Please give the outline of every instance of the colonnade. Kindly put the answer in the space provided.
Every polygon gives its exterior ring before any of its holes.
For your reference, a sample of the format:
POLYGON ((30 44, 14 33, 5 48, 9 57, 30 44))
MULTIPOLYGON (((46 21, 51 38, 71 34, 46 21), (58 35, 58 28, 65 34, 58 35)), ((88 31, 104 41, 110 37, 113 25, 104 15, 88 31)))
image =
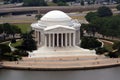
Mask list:
POLYGON ((45 34, 45 46, 50 47, 64 47, 71 46, 75 46, 75 33, 48 33, 50 34, 45 34))

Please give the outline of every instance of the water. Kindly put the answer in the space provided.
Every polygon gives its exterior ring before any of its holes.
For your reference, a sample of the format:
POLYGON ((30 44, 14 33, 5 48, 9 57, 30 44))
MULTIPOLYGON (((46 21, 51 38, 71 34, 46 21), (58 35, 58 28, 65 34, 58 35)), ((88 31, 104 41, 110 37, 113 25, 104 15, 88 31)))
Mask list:
POLYGON ((99 69, 91 70, 84 70, 68 71, 34 71, 18 70, 10 70, 0 69, 0 80, 120 80, 120 67, 116 67, 112 68, 99 69))

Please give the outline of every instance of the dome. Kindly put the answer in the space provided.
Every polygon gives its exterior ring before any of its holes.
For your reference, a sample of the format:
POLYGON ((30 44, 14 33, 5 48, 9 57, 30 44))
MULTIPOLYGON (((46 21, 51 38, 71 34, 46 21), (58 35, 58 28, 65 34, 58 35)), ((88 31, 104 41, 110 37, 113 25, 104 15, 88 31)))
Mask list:
POLYGON ((73 18, 71 18, 65 13, 61 11, 57 10, 52 10, 54 11, 51 11, 45 14, 41 19, 41 21, 56 21, 54 22, 59 21, 69 21, 73 18))

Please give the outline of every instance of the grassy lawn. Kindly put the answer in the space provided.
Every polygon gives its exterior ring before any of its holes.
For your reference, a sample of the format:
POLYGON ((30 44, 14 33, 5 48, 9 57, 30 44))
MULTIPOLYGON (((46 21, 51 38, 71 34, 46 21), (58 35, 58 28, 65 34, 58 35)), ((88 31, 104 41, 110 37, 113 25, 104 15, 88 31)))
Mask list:
POLYGON ((57 6, 57 4, 52 2, 47 2, 48 6, 57 6))
MULTIPOLYGON (((23 40, 18 40, 20 41, 16 41, 16 43, 12 43, 11 46, 14 47, 21 45, 22 41, 23 40)), ((7 43, 3 43, 1 44, 9 45, 10 42, 5 42, 7 43)))
POLYGON ((4 43, 0 43, 3 44, 7 45, 11 42, 6 42, 4 43))
POLYGON ((70 16, 74 19, 83 20, 85 20, 85 17, 83 16, 70 16))
POLYGON ((105 42, 104 43, 104 47, 110 51, 114 50, 112 48, 112 46, 114 44, 112 44, 105 42))
MULTIPOLYGON (((30 24, 25 23, 27 24, 22 23, 24 24, 20 23, 22 24, 13 24, 19 27, 21 29, 22 33, 25 33, 31 30, 30 24)), ((12 43, 11 46, 15 47, 21 45, 22 41, 23 40, 20 40, 15 43, 12 43)), ((10 43, 8 42, 4 43, 2 44, 8 45, 10 43)))
POLYGON ((20 40, 15 43, 12 43, 11 46, 14 47, 21 45, 22 41, 23 40, 20 40))
POLYGON ((13 24, 17 26, 21 29, 22 33, 26 33, 26 32, 31 30, 30 24, 25 23, 21 24, 23 23, 19 24, 13 24))

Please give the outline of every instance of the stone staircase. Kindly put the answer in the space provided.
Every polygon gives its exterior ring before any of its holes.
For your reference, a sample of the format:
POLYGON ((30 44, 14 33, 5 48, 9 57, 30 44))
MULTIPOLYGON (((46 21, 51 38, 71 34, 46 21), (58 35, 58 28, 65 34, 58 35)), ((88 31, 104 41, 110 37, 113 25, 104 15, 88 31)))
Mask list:
POLYGON ((107 66, 116 64, 120 64, 120 59, 118 58, 108 58, 104 56, 67 56, 63 57, 48 57, 34 58, 30 58, 24 57, 21 61, 5 62, 2 64, 5 66, 13 68, 28 69, 34 69, 39 70, 37 69, 42 70, 40 69, 45 70, 43 69, 47 70, 46 69, 48 70, 51 69, 49 70, 53 69, 51 70, 58 69, 77 69, 90 68, 103 66, 107 66))

